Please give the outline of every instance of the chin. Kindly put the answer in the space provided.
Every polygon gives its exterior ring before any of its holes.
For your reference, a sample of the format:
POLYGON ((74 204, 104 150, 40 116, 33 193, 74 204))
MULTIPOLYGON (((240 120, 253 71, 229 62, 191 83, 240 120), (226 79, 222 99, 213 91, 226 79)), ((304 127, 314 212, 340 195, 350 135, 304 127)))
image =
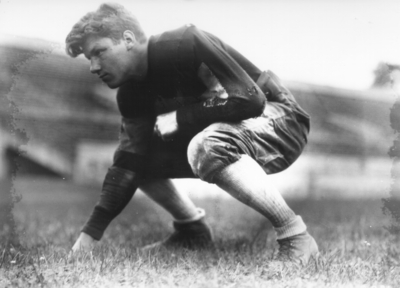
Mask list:
POLYGON ((109 82, 105 84, 110 88, 113 89, 120 87, 122 84, 123 83, 109 82))
POLYGON ((107 83, 107 86, 112 89, 118 88, 120 85, 111 84, 107 83))
POLYGON ((121 87, 121 86, 130 80, 131 79, 122 79, 116 80, 115 78, 115 81, 110 81, 105 83, 109 88, 113 89, 121 87))

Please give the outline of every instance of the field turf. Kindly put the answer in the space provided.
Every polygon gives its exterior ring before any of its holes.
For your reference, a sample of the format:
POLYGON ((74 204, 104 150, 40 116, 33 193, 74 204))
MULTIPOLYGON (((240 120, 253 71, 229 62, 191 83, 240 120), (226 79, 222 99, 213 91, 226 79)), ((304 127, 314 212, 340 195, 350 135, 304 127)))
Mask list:
POLYGON ((17 222, 21 246, 12 248, 0 247, 0 287, 295 287, 400 287, 400 251, 399 238, 391 235, 385 227, 390 225, 390 218, 382 213, 382 203, 381 199, 367 200, 330 200, 328 196, 319 199, 287 200, 295 212, 301 215, 307 224, 310 232, 317 239, 321 252, 321 257, 304 267, 297 266, 269 267, 269 260, 277 247, 271 225, 258 214, 233 199, 223 198, 194 199, 197 205, 206 209, 208 220, 214 231, 217 248, 201 251, 176 250, 172 251, 162 250, 142 252, 140 247, 166 237, 172 230, 171 217, 139 192, 120 216, 113 222, 92 254, 81 254, 73 259, 68 259, 68 252, 97 199, 98 187, 86 187, 59 181, 27 179, 16 182, 15 187, 24 198, 15 206, 14 215, 17 222))

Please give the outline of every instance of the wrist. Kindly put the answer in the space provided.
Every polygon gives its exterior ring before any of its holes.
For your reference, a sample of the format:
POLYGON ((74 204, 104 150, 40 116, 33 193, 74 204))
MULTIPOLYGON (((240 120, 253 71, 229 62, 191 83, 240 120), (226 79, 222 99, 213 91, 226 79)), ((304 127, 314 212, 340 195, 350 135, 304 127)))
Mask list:
POLYGON ((102 237, 106 229, 114 217, 105 209, 102 207, 98 205, 96 205, 90 217, 84 227, 82 228, 81 233, 85 233, 85 234, 90 236, 91 237, 95 240, 100 240, 102 237))
POLYGON ((79 236, 79 238, 87 243, 92 243, 96 241, 92 236, 84 232, 81 232, 79 236))

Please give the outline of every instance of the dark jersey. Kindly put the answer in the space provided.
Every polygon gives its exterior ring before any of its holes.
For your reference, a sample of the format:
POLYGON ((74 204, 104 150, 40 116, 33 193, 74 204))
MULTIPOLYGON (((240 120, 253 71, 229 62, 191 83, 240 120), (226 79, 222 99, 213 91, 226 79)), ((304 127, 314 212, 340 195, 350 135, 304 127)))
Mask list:
POLYGON ((262 72, 254 65, 239 53, 216 37, 191 25, 188 25, 150 38, 148 50, 148 74, 145 82, 132 82, 124 85, 119 89, 117 100, 121 114, 126 118, 147 117, 151 118, 158 114, 176 110, 178 125, 183 131, 187 129, 201 129, 212 123, 223 121, 237 121, 261 115, 265 99, 265 95, 255 83, 262 72), (206 73, 212 74, 220 85, 220 91, 212 91, 208 86, 206 73))

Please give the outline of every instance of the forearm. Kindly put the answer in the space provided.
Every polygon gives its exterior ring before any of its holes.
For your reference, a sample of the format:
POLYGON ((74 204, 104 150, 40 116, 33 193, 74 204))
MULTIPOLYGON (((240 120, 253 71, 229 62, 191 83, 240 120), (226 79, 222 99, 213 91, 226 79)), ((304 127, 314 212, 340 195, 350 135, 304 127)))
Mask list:
POLYGON ((96 205, 89 219, 81 231, 93 237, 96 240, 100 240, 105 230, 113 219, 122 211, 129 202, 134 194, 138 186, 138 177, 136 173, 131 171, 113 166, 108 171, 105 178, 102 189, 99 202, 96 205))
POLYGON ((194 126, 197 126, 203 128, 213 123, 220 122, 234 122, 243 120, 261 115, 266 98, 263 94, 258 101, 250 101, 238 98, 229 100, 217 99, 210 101, 184 107, 177 110, 177 120, 179 127, 189 129, 194 126))
POLYGON ((278 102, 284 104, 289 101, 296 102, 290 91, 283 85, 278 77, 271 71, 261 73, 257 83, 257 87, 248 90, 248 98, 241 97, 237 97, 230 95, 229 100, 220 99, 216 98, 207 100, 205 102, 180 108, 177 112, 177 121, 180 127, 189 127, 200 124, 203 128, 211 123, 220 122, 230 122, 239 121, 253 117, 259 116, 263 110, 265 101, 278 102))

